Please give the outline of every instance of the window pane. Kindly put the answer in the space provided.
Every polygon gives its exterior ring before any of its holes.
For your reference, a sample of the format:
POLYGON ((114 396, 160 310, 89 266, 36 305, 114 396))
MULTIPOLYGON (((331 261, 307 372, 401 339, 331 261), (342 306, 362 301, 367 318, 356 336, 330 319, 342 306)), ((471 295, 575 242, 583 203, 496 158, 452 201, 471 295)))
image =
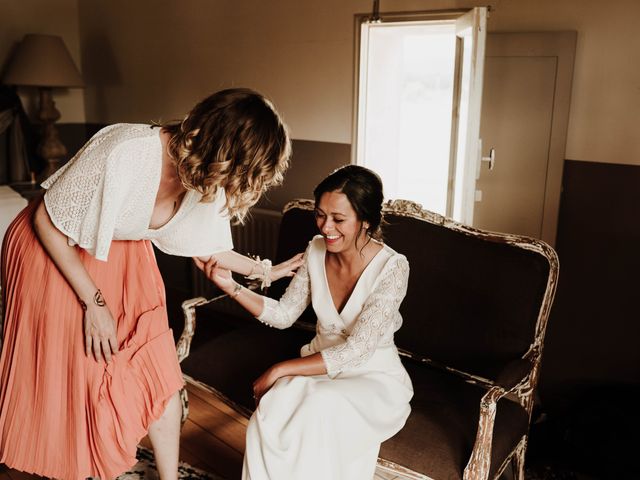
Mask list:
POLYGON ((387 198, 402 198, 417 201, 430 210, 445 214, 449 181, 450 146, 456 34, 454 23, 388 23, 363 26, 363 47, 361 62, 359 133, 358 138, 358 162, 372 168, 382 176, 387 198))

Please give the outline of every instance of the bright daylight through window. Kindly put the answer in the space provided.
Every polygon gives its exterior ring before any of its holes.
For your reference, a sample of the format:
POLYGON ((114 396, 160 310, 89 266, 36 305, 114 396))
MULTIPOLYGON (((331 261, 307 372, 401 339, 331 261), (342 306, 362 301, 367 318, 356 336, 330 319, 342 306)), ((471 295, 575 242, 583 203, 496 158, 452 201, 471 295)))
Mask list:
POLYGON ((463 15, 434 20, 363 22, 360 28, 360 53, 357 97, 356 162, 377 171, 384 181, 386 197, 414 200, 429 210, 470 223, 472 218, 478 146, 479 114, 479 94, 481 90, 482 58, 484 41, 479 23, 485 19, 474 10, 463 15))

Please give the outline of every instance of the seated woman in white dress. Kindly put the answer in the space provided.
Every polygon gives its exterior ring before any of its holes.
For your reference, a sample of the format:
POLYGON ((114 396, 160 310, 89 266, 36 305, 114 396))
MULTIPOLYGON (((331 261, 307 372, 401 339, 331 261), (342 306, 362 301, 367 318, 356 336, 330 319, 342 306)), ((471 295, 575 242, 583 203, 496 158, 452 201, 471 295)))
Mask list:
POLYGON ((262 322, 281 329, 291 326, 311 302, 317 317, 316 337, 301 348, 301 357, 275 364, 254 382, 253 387, 257 407, 248 426, 242 479, 265 480, 310 479, 335 480, 367 480, 373 477, 380 444, 402 428, 410 412, 409 402, 413 394, 412 384, 399 358, 394 342, 394 332, 400 328, 402 319, 398 309, 406 293, 409 270, 407 259, 379 240, 383 194, 381 181, 377 175, 364 167, 349 165, 335 171, 315 188, 316 222, 321 234, 311 240, 305 254, 305 260, 279 302, 262 296, 235 283, 229 271, 217 267, 214 260, 202 265, 208 277, 262 322))

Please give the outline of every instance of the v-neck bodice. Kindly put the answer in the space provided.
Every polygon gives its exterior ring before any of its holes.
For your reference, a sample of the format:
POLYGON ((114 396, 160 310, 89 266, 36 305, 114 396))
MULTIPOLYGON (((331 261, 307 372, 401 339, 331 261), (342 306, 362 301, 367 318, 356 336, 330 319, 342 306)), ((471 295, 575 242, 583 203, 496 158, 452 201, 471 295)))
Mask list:
POLYGON ((398 309, 406 293, 409 271, 407 259, 386 245, 376 254, 362 273, 342 311, 338 312, 333 302, 327 281, 325 265, 326 250, 323 236, 316 236, 309 244, 305 254, 305 263, 300 267, 283 296, 278 301, 265 297, 263 311, 257 319, 276 328, 288 328, 298 319, 307 306, 311 303, 317 318, 315 338, 301 349, 302 356, 318 353, 322 354, 329 376, 333 377, 346 368, 352 368, 364 362, 380 349, 390 349, 395 351, 394 334, 402 324, 402 317, 398 309))
POLYGON ((330 301, 329 302, 337 314, 342 318, 343 313, 348 314, 348 309, 350 306, 351 300, 358 289, 361 283, 366 283, 367 276, 371 276, 369 272, 372 270, 376 271, 375 279, 381 268, 377 259, 386 256, 382 253, 384 250, 384 244, 382 247, 370 260, 360 274, 352 290, 341 309, 336 306, 333 297, 329 283, 326 267, 327 260, 326 247, 324 248, 324 252, 321 263, 324 276, 324 286, 327 290, 326 294, 330 301))
POLYGON ((308 261, 309 274, 311 286, 311 293, 312 305, 317 317, 317 342, 324 345, 333 344, 344 339, 350 332, 352 327, 363 308, 364 303, 374 288, 382 270, 389 259, 395 252, 385 245, 371 260, 361 274, 348 299, 339 313, 333 301, 326 273, 326 249, 323 237, 317 236, 312 241, 312 245, 309 251, 310 257, 308 261))

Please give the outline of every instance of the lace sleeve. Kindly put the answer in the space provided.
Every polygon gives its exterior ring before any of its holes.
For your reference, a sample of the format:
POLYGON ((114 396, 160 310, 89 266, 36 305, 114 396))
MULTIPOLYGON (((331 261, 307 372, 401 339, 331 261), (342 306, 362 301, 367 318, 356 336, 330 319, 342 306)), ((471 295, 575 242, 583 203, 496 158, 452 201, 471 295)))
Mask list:
POLYGON ((131 235, 126 239, 140 239, 148 226, 146 222, 136 223, 137 217, 131 213, 140 212, 143 201, 153 202, 160 175, 161 146, 158 135, 149 125, 117 124, 106 127, 93 136, 69 162, 41 184, 47 190, 44 196, 45 206, 52 222, 60 232, 67 236, 69 245, 78 245, 100 260, 106 261, 110 247, 118 226, 129 228, 131 235))
POLYGON ((350 334, 345 342, 320 351, 331 379, 343 371, 359 366, 369 359, 383 338, 393 338, 393 333, 400 327, 402 320, 399 311, 399 307, 406 294, 409 274, 409 264, 404 256, 400 255, 390 260, 381 273, 380 279, 376 286, 365 302, 362 310, 350 334))
POLYGON ((299 268, 282 297, 277 301, 268 297, 264 297, 264 308, 262 313, 256 318, 263 323, 279 329, 284 329, 290 327, 304 311, 310 302, 310 280, 308 270, 308 261, 309 257, 307 248, 305 255, 305 263, 299 268))

